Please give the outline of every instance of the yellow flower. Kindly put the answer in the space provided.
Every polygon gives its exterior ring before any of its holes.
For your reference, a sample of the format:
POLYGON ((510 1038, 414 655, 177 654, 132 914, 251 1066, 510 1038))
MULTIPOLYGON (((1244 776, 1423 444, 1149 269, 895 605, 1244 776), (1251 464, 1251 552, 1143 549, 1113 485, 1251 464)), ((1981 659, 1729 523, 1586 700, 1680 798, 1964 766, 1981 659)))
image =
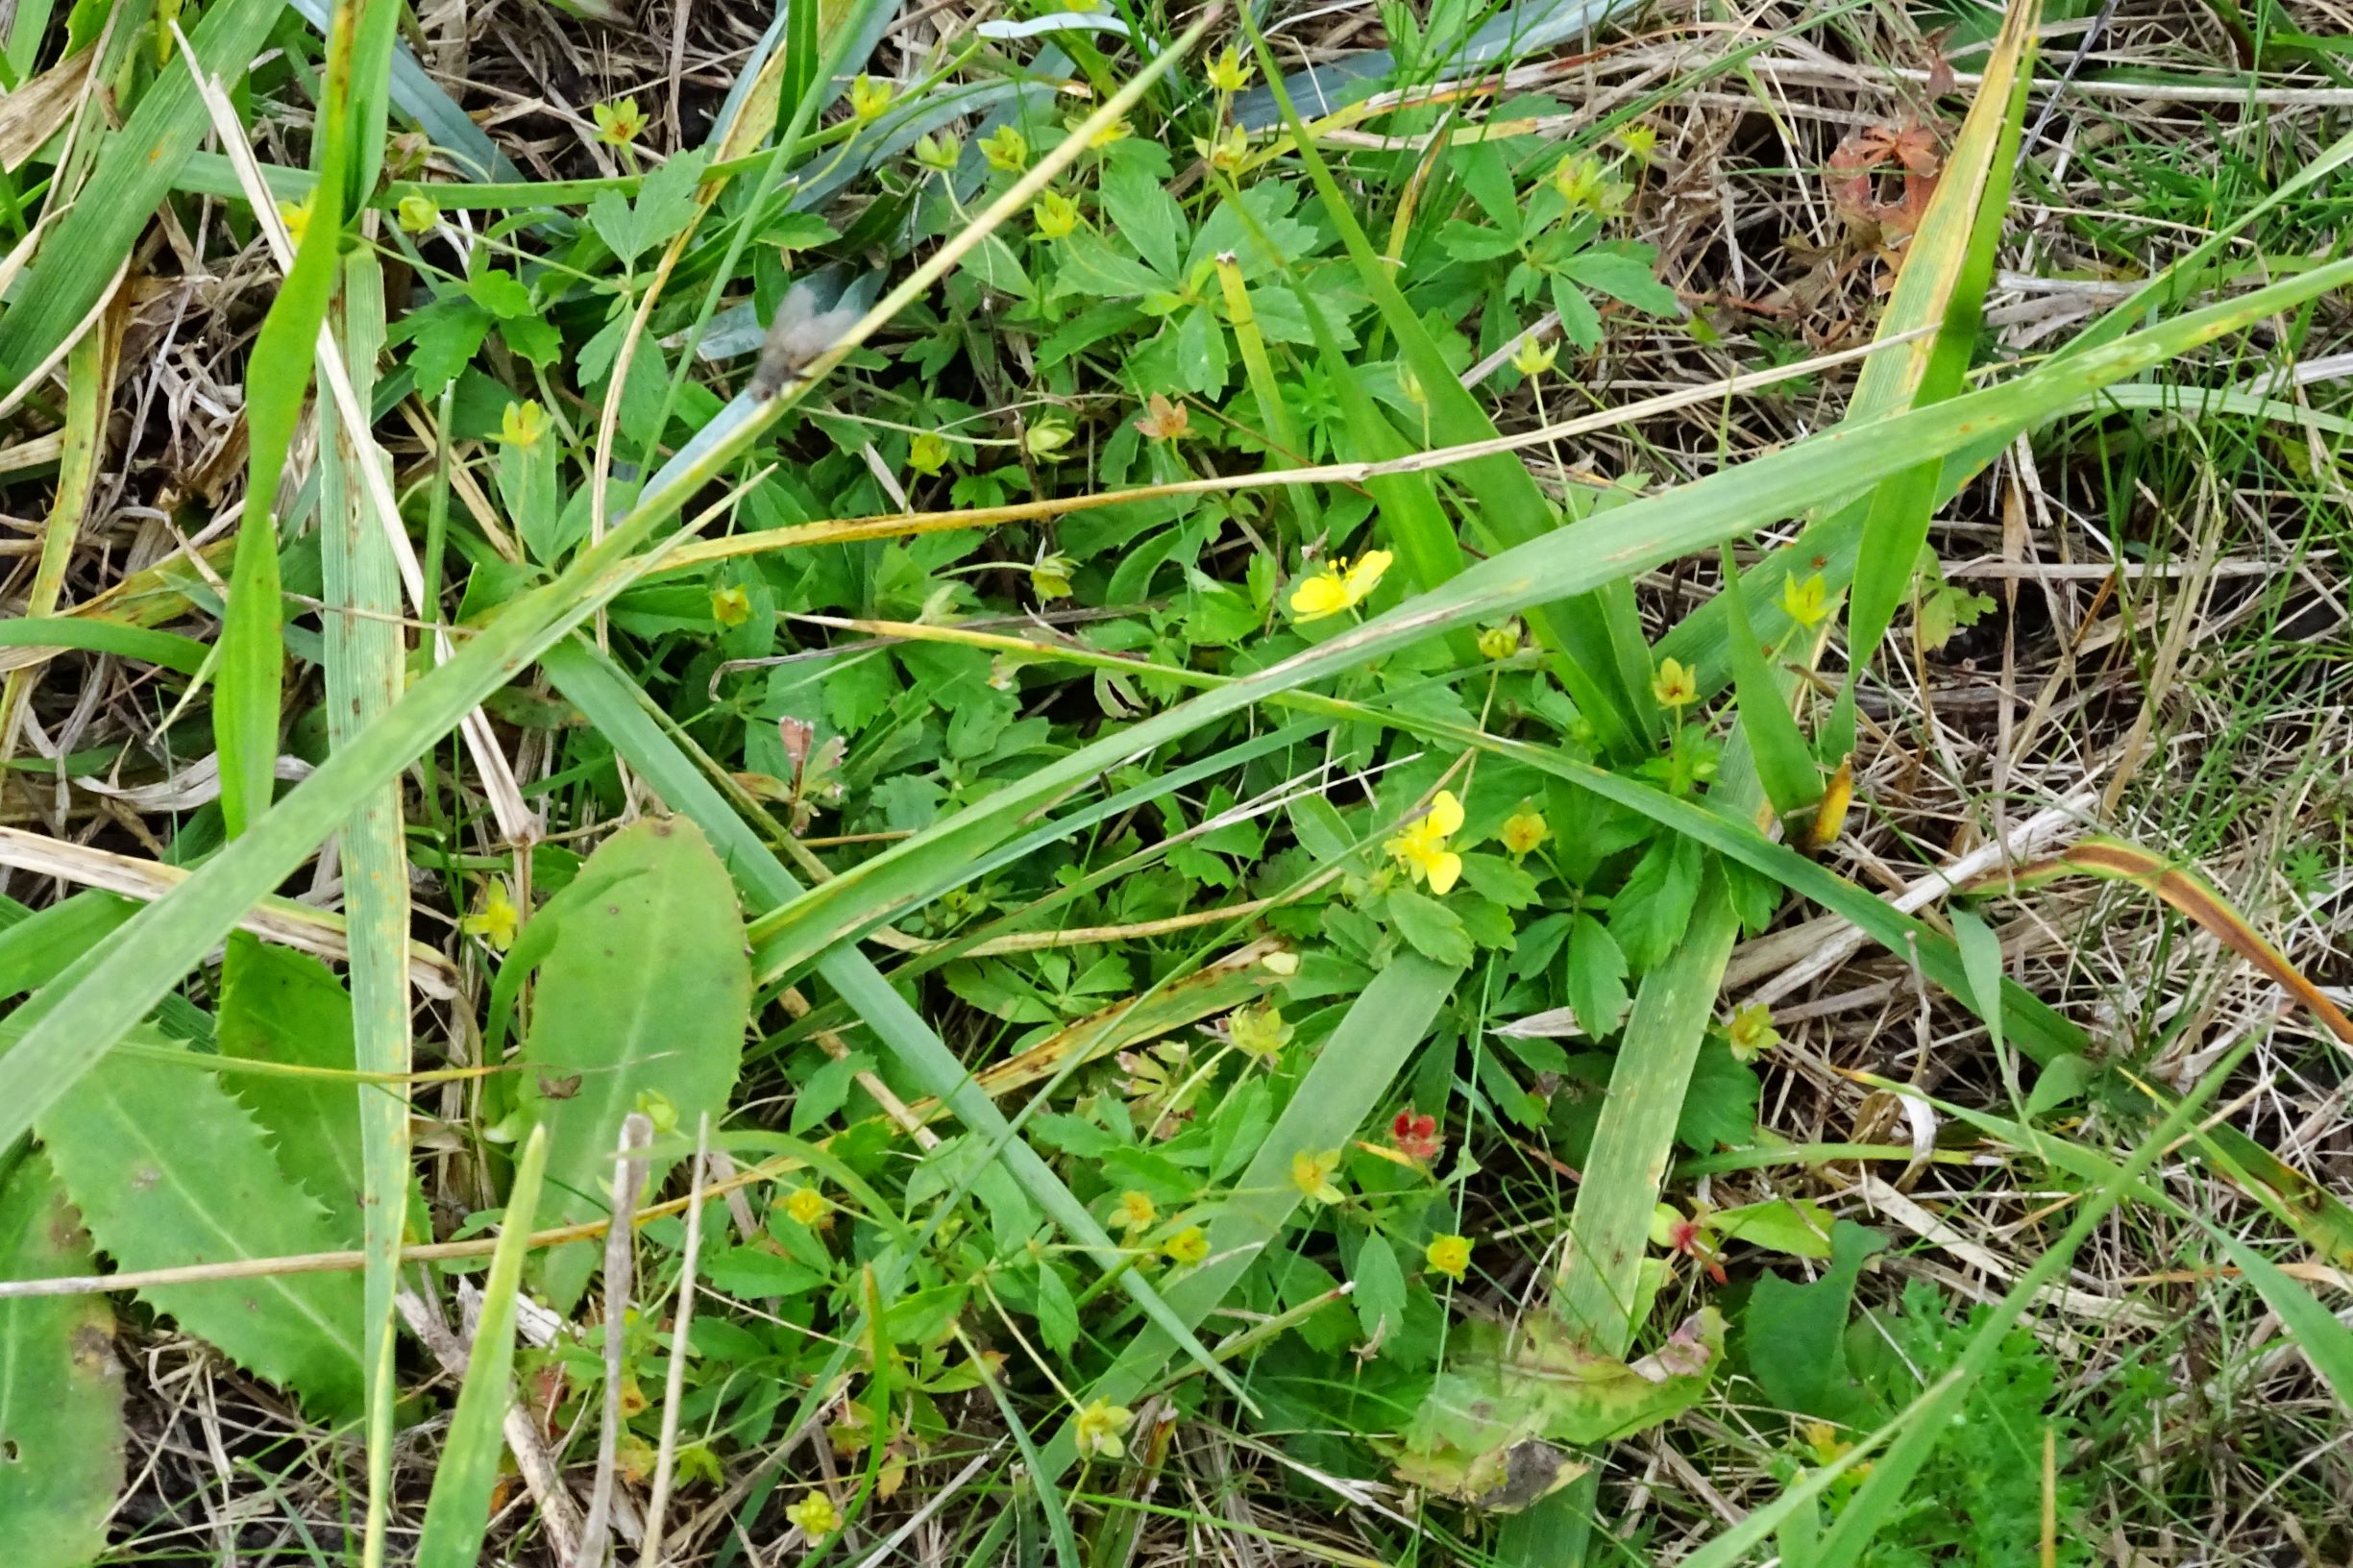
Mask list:
POLYGON ((1132 1410, 1098 1399, 1082 1409, 1075 1418, 1075 1442, 1081 1458, 1102 1458, 1115 1459, 1125 1455, 1123 1433, 1133 1419, 1132 1410))
POLYGON ((1198 1225, 1187 1227, 1165 1239, 1162 1244, 1162 1251, 1172 1262, 1183 1264, 1197 1264, 1209 1256, 1209 1246, 1205 1232, 1198 1225))
POLYGON ((678 1114, 674 1102, 657 1090, 642 1090, 636 1097, 634 1109, 651 1121, 656 1136, 667 1137, 674 1134, 678 1127, 678 1114))
POLYGON ((598 129, 598 140, 618 148, 634 142, 647 127, 647 116, 633 96, 625 96, 616 101, 593 105, 592 113, 598 129))
POLYGON ((1026 167, 1030 156, 1026 139, 1015 126, 1005 124, 980 142, 981 151, 989 166, 1001 172, 1019 173, 1026 167))
POLYGON ((526 400, 520 403, 510 401, 505 406, 502 416, 500 440, 502 444, 527 448, 536 446, 544 435, 548 427, 544 408, 534 400, 526 400))
POLYGON ((1254 70, 1242 61, 1236 47, 1229 44, 1208 67, 1207 78, 1211 86, 1219 92, 1230 94, 1240 91, 1254 76, 1254 70))
POLYGON ((1247 159, 1249 150, 1247 134, 1237 125, 1220 136, 1208 140, 1195 138, 1196 149, 1204 156, 1213 169, 1230 175, 1240 169, 1247 159))
POLYGON ((1091 137, 1090 148, 1099 149, 1107 147, 1132 135, 1132 129, 1126 119, 1122 118, 1114 121, 1091 137))
POLYGON ((1736 1009, 1728 1027, 1728 1037, 1733 1056, 1743 1063, 1750 1062, 1780 1042, 1782 1038, 1773 1023, 1769 1008, 1761 1003, 1752 1003, 1736 1009))
POLYGON ((1057 417, 1048 417, 1029 426, 1022 433, 1022 446, 1030 455, 1040 458, 1051 458, 1070 446, 1075 437, 1075 430, 1067 422, 1057 417))
POLYGON ((315 206, 315 192, 299 203, 279 202, 277 209, 293 247, 299 250, 304 242, 315 206))
POLYGON ((1543 344, 1531 334, 1523 336, 1513 352, 1510 361, 1512 368, 1524 377, 1530 378, 1552 371, 1556 364, 1558 350, 1556 344, 1543 344))
POLYGON ((432 229, 438 223, 438 208, 429 199, 419 193, 411 192, 401 199, 396 208, 399 227, 404 232, 413 234, 421 234, 432 229))
POLYGON ((1041 194, 1033 208, 1038 236, 1050 242, 1065 238, 1074 232, 1078 222, 1079 208, 1075 199, 1058 191, 1048 190, 1041 194))
POLYGON ((745 625, 752 615, 752 604, 748 593, 741 585, 727 585, 711 591, 710 600, 711 611, 714 621, 723 627, 731 628, 745 625))
POLYGON ((1456 1235, 1442 1235, 1434 1238, 1427 1247, 1425 1257, 1427 1264, 1433 1271, 1458 1282, 1463 1279, 1469 1262, 1471 1246, 1468 1238, 1456 1235))
POLYGON ((1779 606, 1798 624, 1810 628, 1820 624, 1829 612, 1829 597, 1823 577, 1817 572, 1801 582, 1794 574, 1784 578, 1779 606))
POLYGON ((787 1507, 785 1510, 786 1517, 812 1542, 838 1530, 841 1523, 839 1511, 829 1497, 820 1490, 810 1489, 800 1501, 787 1507))
POLYGON ((1648 126, 1636 124, 1625 127, 1618 134, 1618 141, 1631 159, 1638 163, 1648 163, 1654 156, 1657 137, 1657 131, 1648 126))
POLYGON ((1336 557, 1320 564, 1314 573, 1299 581, 1288 603, 1294 619, 1305 623, 1352 609, 1372 592, 1393 560, 1391 552, 1373 550, 1353 564, 1336 557))
POLYGON ((1335 1148, 1320 1155, 1302 1150, 1294 1154, 1291 1164, 1291 1180, 1305 1197, 1322 1204, 1333 1205, 1344 1202, 1344 1195, 1333 1181, 1340 1162, 1342 1152, 1335 1148))
POLYGON ((948 460, 950 450, 944 438, 933 431, 924 431, 915 435, 910 444, 908 458, 909 465, 918 473, 928 477, 938 475, 948 460))
POLYGON ((1463 807, 1450 791, 1440 791, 1432 801, 1429 811, 1385 844, 1385 851, 1406 867, 1416 881, 1427 881, 1433 893, 1442 896, 1451 890, 1461 873, 1461 858, 1447 847, 1447 841, 1461 828, 1464 819, 1463 807))
POLYGON ((1248 1055, 1262 1061, 1273 1061, 1292 1033, 1278 1008, 1269 1002, 1238 1008, 1229 1016, 1228 1029, 1235 1045, 1248 1055))
POLYGON ((1134 1231, 1149 1228, 1158 1218, 1156 1207, 1149 1195, 1139 1190, 1130 1189, 1121 1194, 1118 1213, 1115 1216, 1113 1222, 1123 1230, 1134 1231))
POLYGON ((785 1206, 788 1216, 804 1226, 813 1226, 826 1214, 828 1205, 816 1188, 804 1185, 797 1188, 789 1195, 785 1206))
POLYGON ((893 96, 891 86, 862 73, 853 80, 848 95, 853 117, 857 123, 864 124, 878 118, 887 110, 893 96))
POLYGON ((1660 705, 1679 710, 1696 700, 1698 696, 1695 672, 1672 656, 1662 660, 1652 683, 1652 695, 1660 705))
POLYGON ((1042 600, 1068 597, 1072 591, 1071 576, 1076 566, 1066 555, 1051 553, 1041 557, 1032 567, 1030 574, 1033 590, 1042 600))
POLYGON ((463 933, 481 937, 486 943, 498 951, 504 952, 510 948, 519 930, 520 915, 503 881, 493 879, 485 889, 482 903, 476 913, 463 917, 459 923, 463 933))
POLYGON ((923 135, 914 145, 913 152, 918 165, 936 172, 947 173, 953 171, 961 155, 960 143, 955 136, 944 133, 923 135))
POLYGON ((1521 645, 1521 631, 1518 623, 1514 621, 1483 630, 1479 634, 1477 646, 1482 655, 1489 660, 1502 660, 1516 654, 1521 645))
POLYGON ((1501 837, 1505 847, 1516 857, 1523 857, 1539 847, 1550 835, 1547 821, 1541 814, 1532 809, 1524 809, 1507 820, 1502 828, 1501 837))

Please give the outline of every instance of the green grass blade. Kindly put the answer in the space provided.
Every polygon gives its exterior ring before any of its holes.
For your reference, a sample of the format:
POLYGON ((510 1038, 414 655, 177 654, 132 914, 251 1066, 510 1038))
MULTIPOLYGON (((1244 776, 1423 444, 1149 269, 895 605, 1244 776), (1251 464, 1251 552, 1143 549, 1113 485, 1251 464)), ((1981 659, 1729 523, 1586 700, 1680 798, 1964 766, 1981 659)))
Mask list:
POLYGON ((1742 740, 1746 743, 1761 785, 1774 809, 1784 816, 1815 803, 1823 792, 1823 779, 1813 752, 1793 716, 1782 682, 1776 678, 1747 616, 1741 576, 1728 547, 1721 554, 1725 582, 1721 594, 1728 615, 1728 643, 1742 740))
POLYGON ((501 1458, 503 1420, 513 1400, 512 1374, 516 1308, 547 1158, 546 1130, 534 1129, 525 1145, 505 1205, 499 1241, 485 1284, 481 1313, 449 1433, 429 1497, 416 1561, 419 1568, 472 1568, 479 1561, 501 1458))
MULTIPOLYGON (((49 232, 32 264, 11 291, 12 304, 0 318, 0 395, 14 391, 27 375, 54 355, 101 297, 208 125, 193 82, 184 70, 174 69, 161 76, 141 98, 122 129, 107 139, 100 160, 73 206, 49 232)), ((208 9, 188 40, 196 56, 208 69, 240 75, 282 12, 282 0, 226 0, 208 9)))
MULTIPOLYGON (((333 398, 319 400, 322 563, 327 614, 324 629, 329 745, 339 749, 392 707, 405 680, 401 593, 392 545, 373 512, 360 464, 380 460, 369 432, 346 428, 333 398)), ((347 885, 366 892, 346 901, 350 964, 349 1034, 354 1066, 368 1073, 406 1073, 412 1062, 407 936, 411 914, 401 786, 390 781, 363 794, 342 832, 347 885)), ((363 1363, 367 1380, 368 1505, 362 1560, 369 1568, 380 1563, 389 1511, 397 1378, 394 1363, 399 1251, 408 1213, 408 1102, 404 1090, 360 1087, 355 1111, 366 1267, 364 1282, 363 1363)), ((370 407, 384 331, 383 276, 374 253, 362 250, 345 263, 338 337, 357 404, 370 407)), ((393 13, 398 8, 374 0, 370 15, 393 13)))
POLYGON ((204 644, 183 635, 70 615, 66 616, 27 616, 0 622, 0 647, 64 648, 139 660, 193 676, 202 667, 208 651, 204 644))

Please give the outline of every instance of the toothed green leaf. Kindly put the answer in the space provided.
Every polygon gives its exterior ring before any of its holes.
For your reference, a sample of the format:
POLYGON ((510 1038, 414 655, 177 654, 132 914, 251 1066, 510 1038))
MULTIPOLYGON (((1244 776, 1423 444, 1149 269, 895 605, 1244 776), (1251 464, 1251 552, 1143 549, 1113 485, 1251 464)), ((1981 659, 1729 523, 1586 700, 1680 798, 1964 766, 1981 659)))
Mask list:
MULTIPOLYGON (((126 1270, 141 1270, 338 1250, 343 1238, 324 1209, 283 1167, 256 1116, 194 1058, 184 1070, 141 1058, 107 1055, 39 1118, 35 1127, 98 1246, 126 1270)), ((300 1394, 313 1415, 337 1420, 357 1413, 361 1396, 361 1283, 357 1273, 313 1271, 159 1286, 140 1291, 141 1297, 253 1372, 300 1394)), ((145 1046, 170 1048, 170 1041, 143 1027, 127 1037, 145 1046)))
MULTIPOLYGON (((230 943, 216 1031, 221 1055, 251 1061, 351 1071, 355 1065, 350 998, 341 982, 322 963, 306 955, 241 937, 230 943)), ((362 1172, 356 1098, 350 1081, 230 1072, 220 1079, 257 1117, 275 1141, 279 1164, 323 1204, 343 1245, 356 1246, 360 1237, 362 1172)))

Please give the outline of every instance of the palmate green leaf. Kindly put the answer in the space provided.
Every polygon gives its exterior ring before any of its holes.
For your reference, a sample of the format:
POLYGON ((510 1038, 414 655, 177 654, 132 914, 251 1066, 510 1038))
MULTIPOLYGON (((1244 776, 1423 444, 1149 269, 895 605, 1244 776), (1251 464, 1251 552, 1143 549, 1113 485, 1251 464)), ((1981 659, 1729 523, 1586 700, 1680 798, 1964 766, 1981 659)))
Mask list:
POLYGON ((1036 810, 1101 774, 1228 714, 1379 657, 1443 629, 1504 620, 1531 605, 1559 599, 1754 529, 1858 483, 1869 483, 1982 436, 1989 428, 2024 430, 2071 404, 2081 394, 2215 339, 2270 312, 2353 281, 2353 260, 2340 260, 1998 386, 1867 426, 1834 430, 1748 463, 1619 507, 1476 564, 1446 584, 1265 670, 1225 684, 1075 750, 801 895, 752 926, 785 972, 961 883, 965 868, 1036 810))
MULTIPOLYGON (((123 1370, 113 1349, 114 1317, 103 1295, 13 1298, 0 1303, 0 1533, 12 1568, 80 1568, 98 1557, 105 1545, 104 1524, 124 1482, 127 1432, 123 1414, 123 1370)), ((91 1274, 96 1266, 88 1237, 43 1155, 28 1149, 0 1180, 0 1278, 15 1281, 91 1274)))
POLYGON ((480 1318, 429 1501, 416 1560, 417 1568, 473 1568, 479 1560, 502 1452, 502 1424, 514 1398, 512 1372, 517 1304, 548 1157, 547 1129, 535 1127, 525 1143, 503 1212, 499 1241, 486 1278, 480 1318))
MULTIPOLYGON (((349 1071, 355 1066, 350 996, 341 982, 319 961, 238 932, 228 944, 215 1041, 224 1058, 349 1071)), ((357 1245, 361 1237, 363 1178, 358 1107, 349 1081, 248 1072, 228 1074, 223 1079, 274 1139, 279 1164, 322 1205, 341 1247, 357 1245)))
MULTIPOLYGON (((550 1215, 558 1223, 576 1223, 608 1212, 613 1150, 624 1119, 651 1095, 669 1102, 680 1126, 723 1117, 738 1073, 753 987, 735 891, 726 870, 694 823, 682 818, 640 821, 607 838, 582 867, 583 875, 611 879, 600 894, 568 914, 540 969, 529 1028, 519 1058, 521 1100, 549 1134, 550 1215)), ((550 1305, 569 1312, 598 1266, 599 1247, 585 1241, 551 1250, 542 1262, 550 1305)))
MULTIPOLYGON (((1632 641, 1640 644, 1630 577, 1611 574, 1570 595, 1522 607, 1539 641, 1564 656, 1551 666, 1609 749, 1628 750, 1643 727, 1647 691, 1629 691, 1622 674, 1631 658, 1648 668, 1648 655, 1624 646, 1632 627, 1632 641)), ((1392 267, 1377 254, 1287 98, 1276 85, 1274 94, 1329 219, 1338 232, 1364 287, 1428 400, 1425 408, 1431 439, 1444 445, 1492 440, 1498 432, 1475 398, 1464 388, 1395 282, 1392 267)), ((1559 529, 1557 514, 1515 453, 1494 453, 1463 463, 1460 476, 1476 503, 1471 516, 1497 544, 1515 547, 1545 538, 1559 529)), ((1273 54, 1253 32, 1261 67, 1274 83, 1279 75, 1273 54)), ((1564 530, 1583 536, 1590 521, 1564 530)))
MULTIPOLYGON (((209 1072, 161 1069, 130 1057, 107 1055, 42 1114, 37 1129, 49 1158, 99 1247, 125 1269, 139 1270, 243 1261, 337 1249, 344 1239, 320 1204, 282 1168, 261 1124, 209 1072)), ((298 1393, 314 1415, 336 1421, 357 1414, 362 1401, 359 1346, 361 1281, 344 1273, 299 1273, 158 1286, 140 1291, 140 1297, 249 1369, 298 1393)), ((169 1051, 174 1042, 146 1031, 139 1043, 169 1051)))

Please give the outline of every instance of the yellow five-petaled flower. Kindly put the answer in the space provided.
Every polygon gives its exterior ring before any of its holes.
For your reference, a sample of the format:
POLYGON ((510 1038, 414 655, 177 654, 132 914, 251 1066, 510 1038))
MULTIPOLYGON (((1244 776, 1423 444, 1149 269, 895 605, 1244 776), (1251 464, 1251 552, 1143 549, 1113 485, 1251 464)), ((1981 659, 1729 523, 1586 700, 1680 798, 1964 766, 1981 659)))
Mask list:
POLYGON ((1341 1151, 1335 1149, 1319 1154, 1303 1150, 1294 1154, 1291 1164, 1291 1177, 1294 1185, 1305 1197, 1322 1204, 1333 1205, 1344 1202, 1344 1195, 1334 1182, 1341 1158, 1341 1151))
POLYGON ((1123 1192, 1120 1198, 1118 1211, 1112 1221, 1124 1230, 1138 1230, 1149 1228, 1157 1219, 1157 1211, 1151 1196, 1140 1190, 1130 1189, 1123 1192))
POLYGON ((504 952, 511 947, 520 927, 520 914, 503 880, 492 880, 485 889, 481 905, 476 912, 460 919, 460 930, 466 934, 479 936, 496 951, 504 952))
POLYGON ((1698 691, 1695 671, 1672 657, 1662 659, 1652 684, 1653 697, 1662 706, 1679 710, 1698 699, 1698 691))
POLYGON ((1524 857, 1541 845, 1550 835, 1548 823, 1541 814, 1530 808, 1524 808, 1506 821, 1501 831, 1502 841, 1507 850, 1516 857, 1524 857))
POLYGON ((1306 623, 1353 609, 1372 592, 1394 559, 1386 551, 1372 551, 1352 564, 1336 557, 1322 563, 1313 574, 1302 579, 1293 590, 1288 605, 1295 620, 1306 623))
POLYGON ((841 1521, 838 1508, 823 1492, 812 1489, 799 1501, 787 1507, 784 1511, 789 1521, 799 1529, 809 1540, 816 1541, 839 1528, 841 1521))
POLYGON ((1074 1422, 1076 1446, 1081 1458, 1119 1458, 1126 1453, 1123 1434, 1133 1418, 1132 1410, 1099 1399, 1080 1409, 1074 1422))
POLYGON ((1810 628, 1821 623, 1829 611, 1829 597, 1823 577, 1817 572, 1801 582, 1794 574, 1784 578, 1779 606, 1797 623, 1810 628))
POLYGON ((1470 1259, 1470 1242, 1466 1237, 1457 1235, 1442 1235, 1434 1238, 1427 1247, 1425 1257, 1429 1267, 1434 1272, 1459 1282, 1464 1278, 1470 1259))
POLYGON ((1434 894, 1443 896, 1457 883, 1462 869, 1461 857, 1448 848, 1448 841, 1464 824, 1463 807, 1451 791, 1440 791, 1434 798, 1428 812, 1384 845, 1387 852, 1408 869, 1416 881, 1426 881, 1434 894))
POLYGON ((1162 1251, 1172 1262, 1184 1264, 1198 1264, 1209 1256, 1209 1244, 1204 1231, 1199 1225, 1186 1227, 1162 1242, 1162 1251))
POLYGON ((815 1188, 805 1185, 796 1188, 786 1200, 786 1212, 792 1218, 804 1226, 813 1226, 826 1214, 827 1207, 824 1197, 815 1188))

